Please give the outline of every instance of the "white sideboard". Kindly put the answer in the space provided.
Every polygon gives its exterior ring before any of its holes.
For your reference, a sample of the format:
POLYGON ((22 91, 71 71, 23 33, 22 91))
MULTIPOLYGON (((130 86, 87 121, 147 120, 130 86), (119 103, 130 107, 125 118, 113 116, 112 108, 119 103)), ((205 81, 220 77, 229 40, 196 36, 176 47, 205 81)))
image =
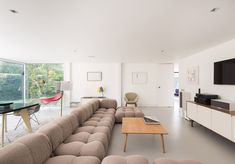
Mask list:
POLYGON ((232 116, 232 139, 234 143, 235 141, 235 116, 232 116))
POLYGON ((187 117, 191 120, 191 126, 193 126, 193 122, 196 122, 219 134, 232 141, 235 142, 235 113, 234 111, 230 111, 223 109, 219 109, 214 107, 198 104, 194 102, 188 101, 187 104, 187 108, 186 113, 187 117))

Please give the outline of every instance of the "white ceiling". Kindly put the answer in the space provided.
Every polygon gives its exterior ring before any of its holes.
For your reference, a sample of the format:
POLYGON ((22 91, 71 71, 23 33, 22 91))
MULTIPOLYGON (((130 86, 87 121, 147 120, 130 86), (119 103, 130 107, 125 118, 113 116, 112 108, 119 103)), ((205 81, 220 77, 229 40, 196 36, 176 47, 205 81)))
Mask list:
POLYGON ((91 60, 99 62, 168 62, 177 60, 183 57, 211 47, 223 42, 233 39, 235 36, 235 0, 0 0, 0 58, 5 58, 29 62, 44 62, 87 61, 91 60), (215 13, 211 13, 210 10, 215 7, 221 8, 215 13), (19 14, 14 14, 9 11, 11 9, 17 10, 19 14), (93 59, 87 56, 95 56, 93 59))

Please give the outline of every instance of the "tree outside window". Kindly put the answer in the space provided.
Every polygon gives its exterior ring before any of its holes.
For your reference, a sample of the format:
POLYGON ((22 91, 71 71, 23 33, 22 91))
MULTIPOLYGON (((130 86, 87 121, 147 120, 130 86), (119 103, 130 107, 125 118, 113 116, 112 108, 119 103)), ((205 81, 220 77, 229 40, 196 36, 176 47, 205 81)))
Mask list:
POLYGON ((54 96, 56 93, 56 85, 61 81, 63 81, 63 65, 61 64, 28 64, 26 65, 27 77, 26 75, 27 83, 27 99, 37 99, 41 97, 47 97, 54 96))

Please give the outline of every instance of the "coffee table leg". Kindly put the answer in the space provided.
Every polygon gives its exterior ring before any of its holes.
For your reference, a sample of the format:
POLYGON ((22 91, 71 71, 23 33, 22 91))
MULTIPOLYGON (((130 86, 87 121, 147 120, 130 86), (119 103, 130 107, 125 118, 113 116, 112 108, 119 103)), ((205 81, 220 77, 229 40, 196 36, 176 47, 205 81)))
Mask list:
POLYGON ((126 132, 125 137, 124 150, 125 153, 126 151, 127 143, 128 135, 126 132))
POLYGON ((163 153, 166 153, 165 149, 164 140, 163 134, 161 134, 161 141, 162 145, 163 153))

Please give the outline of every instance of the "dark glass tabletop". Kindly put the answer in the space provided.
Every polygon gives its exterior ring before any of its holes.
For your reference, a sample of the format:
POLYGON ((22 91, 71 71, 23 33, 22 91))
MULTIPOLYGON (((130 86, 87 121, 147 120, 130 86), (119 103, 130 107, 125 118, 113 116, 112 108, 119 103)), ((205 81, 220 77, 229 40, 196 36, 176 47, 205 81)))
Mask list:
POLYGON ((8 102, 4 103, 0 103, 0 114, 4 114, 16 111, 21 110, 25 108, 29 108, 40 104, 38 103, 33 102, 27 103, 19 103, 8 102))

